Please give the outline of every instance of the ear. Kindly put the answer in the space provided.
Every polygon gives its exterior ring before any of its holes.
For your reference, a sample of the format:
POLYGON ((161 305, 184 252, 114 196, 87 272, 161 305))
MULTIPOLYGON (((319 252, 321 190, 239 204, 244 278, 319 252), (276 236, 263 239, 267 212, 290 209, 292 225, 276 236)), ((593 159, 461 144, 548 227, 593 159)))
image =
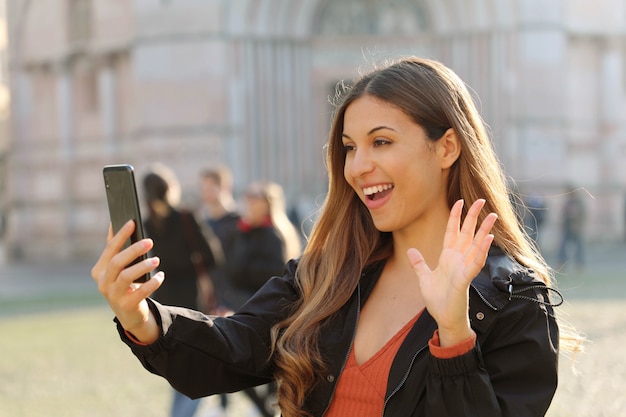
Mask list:
POLYGON ((449 169, 459 157, 461 152, 461 143, 454 129, 449 128, 437 142, 437 154, 440 159, 442 169, 449 169))

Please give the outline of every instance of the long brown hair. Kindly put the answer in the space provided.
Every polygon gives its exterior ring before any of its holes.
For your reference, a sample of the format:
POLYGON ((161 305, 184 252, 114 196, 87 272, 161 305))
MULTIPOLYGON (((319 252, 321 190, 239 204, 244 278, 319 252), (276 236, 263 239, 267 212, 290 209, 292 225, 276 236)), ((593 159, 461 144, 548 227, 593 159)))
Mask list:
POLYGON ((498 213, 498 220, 492 230, 495 244, 523 265, 533 269, 546 284, 551 284, 550 270, 520 226, 509 198, 506 179, 482 120, 464 83, 453 71, 436 61, 412 57, 390 63, 363 76, 351 87, 346 87, 336 109, 329 137, 327 152, 329 190, 298 267, 296 281, 301 293, 301 298, 292 315, 273 329, 273 344, 277 367, 276 376, 280 384, 278 395, 280 409, 285 417, 303 416, 302 405, 325 365, 318 349, 318 335, 321 324, 340 309, 349 299, 355 290, 364 267, 373 262, 388 257, 393 250, 390 234, 381 232, 376 229, 369 213, 345 179, 343 173, 345 157, 342 141, 344 114, 348 106, 357 98, 368 95, 397 107, 423 127, 432 141, 437 141, 449 127, 454 129, 461 143, 461 155, 451 168, 448 189, 448 202, 450 209, 455 201, 462 198, 469 203, 481 197, 487 201, 478 222, 489 212, 498 213))
POLYGON ((280 234, 285 245, 284 256, 285 262, 291 259, 298 258, 301 254, 301 240, 297 230, 287 215, 286 200, 283 188, 280 184, 270 181, 256 181, 248 184, 248 190, 253 190, 261 194, 268 204, 270 218, 273 225, 280 234))

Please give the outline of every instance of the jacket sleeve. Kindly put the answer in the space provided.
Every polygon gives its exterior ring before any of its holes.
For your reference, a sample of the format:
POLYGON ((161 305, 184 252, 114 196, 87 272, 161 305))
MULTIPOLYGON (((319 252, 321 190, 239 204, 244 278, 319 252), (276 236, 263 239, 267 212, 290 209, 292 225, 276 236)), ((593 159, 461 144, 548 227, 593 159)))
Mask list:
POLYGON ((147 370, 163 377, 178 391, 192 398, 197 398, 218 393, 233 392, 272 381, 273 369, 270 354, 270 329, 276 323, 286 317, 289 305, 297 298, 291 275, 272 278, 237 314, 227 317, 210 317, 189 309, 164 306, 150 299, 150 307, 162 329, 162 335, 153 344, 143 345, 134 343, 117 322, 118 333, 147 370))
POLYGON ((426 416, 433 416, 527 417, 545 416, 557 386, 558 328, 551 307, 527 300, 513 300, 499 312, 491 312, 498 316, 489 330, 483 333, 477 328, 478 340, 473 350, 461 356, 450 359, 439 359, 431 356, 427 383, 426 416))

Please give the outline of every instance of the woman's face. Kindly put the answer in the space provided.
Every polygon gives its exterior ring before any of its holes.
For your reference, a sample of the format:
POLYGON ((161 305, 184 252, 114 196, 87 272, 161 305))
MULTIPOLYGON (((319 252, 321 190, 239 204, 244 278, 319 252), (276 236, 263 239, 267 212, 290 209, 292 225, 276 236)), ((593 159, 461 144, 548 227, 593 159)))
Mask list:
POLYGON ((370 96, 363 96, 352 102, 345 111, 344 120, 343 143, 346 153, 344 169, 344 177, 368 209, 378 230, 392 232, 409 228, 419 230, 431 220, 448 210, 446 196, 447 174, 442 163, 441 140, 434 142, 427 138, 425 130, 402 111, 387 103, 370 96))
POLYGON ((261 224, 270 213, 270 209, 269 204, 261 189, 251 186, 244 194, 243 216, 250 224, 261 224))

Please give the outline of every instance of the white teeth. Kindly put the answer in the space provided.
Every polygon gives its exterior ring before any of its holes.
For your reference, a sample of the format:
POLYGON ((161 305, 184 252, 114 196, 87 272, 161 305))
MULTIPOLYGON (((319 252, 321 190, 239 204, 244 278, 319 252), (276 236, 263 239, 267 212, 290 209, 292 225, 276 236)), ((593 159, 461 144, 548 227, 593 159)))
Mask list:
POLYGON ((369 187, 364 188, 363 191, 365 195, 370 195, 387 190, 392 188, 392 184, 387 184, 383 185, 380 185, 369 187))

